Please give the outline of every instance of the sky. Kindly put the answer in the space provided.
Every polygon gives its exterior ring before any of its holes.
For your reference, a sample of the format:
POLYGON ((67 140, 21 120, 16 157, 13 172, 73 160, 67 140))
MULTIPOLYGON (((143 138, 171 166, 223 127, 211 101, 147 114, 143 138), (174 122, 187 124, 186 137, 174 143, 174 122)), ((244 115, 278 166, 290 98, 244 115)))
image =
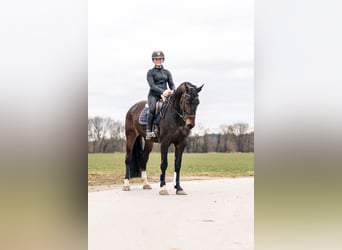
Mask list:
POLYGON ((118 1, 102 0, 88 0, 88 117, 100 116, 109 117, 124 122, 126 112, 135 103, 141 100, 146 100, 149 88, 146 78, 147 71, 154 66, 151 59, 152 52, 156 50, 162 50, 165 55, 164 67, 171 72, 176 87, 186 80, 198 86, 205 84, 200 94, 200 104, 197 111, 196 122, 196 128, 214 130, 219 128, 223 125, 242 122, 254 127, 254 0, 212 0, 208 1, 196 0, 176 0, 172 1, 156 0, 141 1, 135 0, 118 1))

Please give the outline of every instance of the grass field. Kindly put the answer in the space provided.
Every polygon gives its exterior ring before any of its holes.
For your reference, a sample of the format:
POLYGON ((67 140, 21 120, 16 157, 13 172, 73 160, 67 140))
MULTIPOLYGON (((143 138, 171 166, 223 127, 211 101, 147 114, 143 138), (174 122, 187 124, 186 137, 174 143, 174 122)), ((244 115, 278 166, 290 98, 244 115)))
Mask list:
MULTIPOLYGON (((214 177, 229 177, 250 176, 254 176, 254 153, 192 153, 190 154, 184 153, 183 158, 181 172, 181 177, 197 177, 201 176, 214 177)), ((88 186, 99 185, 122 184, 125 173, 125 166, 124 162, 125 158, 125 153, 114 153, 110 154, 88 154, 88 186)), ((160 153, 151 153, 148 163, 147 170, 149 181, 159 181, 160 169, 160 153)), ((167 177, 172 177, 174 170, 174 153, 169 153, 168 159, 169 165, 167 171, 167 177)))

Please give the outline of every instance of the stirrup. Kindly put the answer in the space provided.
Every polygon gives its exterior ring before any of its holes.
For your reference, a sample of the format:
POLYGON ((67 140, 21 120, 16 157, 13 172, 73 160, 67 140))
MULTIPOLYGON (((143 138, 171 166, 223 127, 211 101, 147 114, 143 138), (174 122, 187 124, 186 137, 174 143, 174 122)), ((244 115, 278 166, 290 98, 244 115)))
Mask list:
POLYGON ((146 140, 148 140, 152 138, 152 137, 156 137, 155 133, 153 132, 149 132, 151 131, 147 132, 146 133, 146 140))

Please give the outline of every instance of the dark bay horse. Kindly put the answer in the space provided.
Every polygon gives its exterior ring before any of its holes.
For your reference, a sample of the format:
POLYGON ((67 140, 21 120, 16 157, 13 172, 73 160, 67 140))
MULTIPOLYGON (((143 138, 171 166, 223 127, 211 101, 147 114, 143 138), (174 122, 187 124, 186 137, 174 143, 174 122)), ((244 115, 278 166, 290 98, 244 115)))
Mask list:
POLYGON ((126 171, 124 183, 122 190, 126 191, 130 191, 129 178, 140 177, 144 180, 143 189, 152 189, 147 180, 146 169, 147 162, 154 143, 160 143, 161 157, 161 161, 160 190, 159 194, 164 195, 168 194, 166 187, 165 175, 168 164, 168 148, 173 143, 175 147, 175 161, 174 165, 175 171, 175 184, 176 194, 186 194, 180 185, 180 172, 183 152, 186 144, 186 139, 190 133, 190 131, 195 125, 195 119, 197 107, 199 104, 199 99, 198 94, 204 86, 198 87, 188 82, 183 82, 166 101, 164 116, 159 123, 159 130, 157 136, 146 141, 146 125, 139 124, 139 117, 147 102, 145 101, 138 102, 129 109, 126 115, 125 125, 126 143, 126 156, 125 161, 126 167, 126 171))

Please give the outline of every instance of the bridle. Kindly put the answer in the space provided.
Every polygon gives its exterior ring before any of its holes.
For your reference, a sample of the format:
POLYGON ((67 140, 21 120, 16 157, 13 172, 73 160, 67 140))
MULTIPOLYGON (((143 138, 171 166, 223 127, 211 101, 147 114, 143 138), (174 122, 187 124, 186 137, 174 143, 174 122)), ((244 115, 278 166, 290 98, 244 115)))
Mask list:
MULTIPOLYGON (((190 95, 185 92, 184 92, 181 97, 180 102, 180 112, 173 106, 175 106, 174 99, 174 95, 171 95, 167 100, 167 106, 171 103, 171 107, 175 112, 184 122, 189 118, 193 118, 197 115, 193 114, 190 114, 186 113, 185 108, 186 103, 186 99, 187 97, 191 97, 191 95, 190 95)), ((167 109, 167 107, 165 108, 167 109)))

